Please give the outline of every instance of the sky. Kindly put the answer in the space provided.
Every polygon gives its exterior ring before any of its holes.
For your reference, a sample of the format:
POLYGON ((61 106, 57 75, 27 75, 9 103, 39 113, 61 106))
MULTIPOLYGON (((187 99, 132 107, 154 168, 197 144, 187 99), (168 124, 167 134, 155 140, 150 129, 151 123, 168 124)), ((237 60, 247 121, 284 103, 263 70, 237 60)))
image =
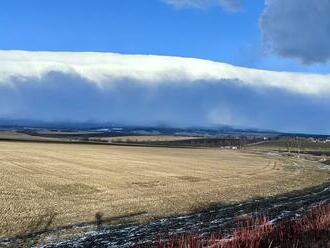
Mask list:
POLYGON ((296 132, 330 133, 330 18, 330 2, 326 0, 258 0, 254 1, 240 0, 93 0, 48 1, 40 0, 3 0, 0 4, 0 119, 25 119, 49 121, 112 122, 127 124, 149 125, 164 124, 176 126, 203 126, 226 125, 296 132))

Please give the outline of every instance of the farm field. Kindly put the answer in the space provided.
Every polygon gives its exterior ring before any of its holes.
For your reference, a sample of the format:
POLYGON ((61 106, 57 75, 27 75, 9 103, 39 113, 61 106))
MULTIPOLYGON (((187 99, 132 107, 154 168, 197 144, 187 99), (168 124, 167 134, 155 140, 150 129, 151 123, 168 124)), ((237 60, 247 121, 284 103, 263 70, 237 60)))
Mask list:
POLYGON ((165 141, 172 141, 198 139, 199 137, 184 136, 164 135, 135 135, 133 136, 126 136, 114 137, 110 137, 100 138, 100 140, 108 141, 109 142, 146 142, 165 141))
POLYGON ((186 149, 89 145, 16 142, 0 142, 0 236, 10 236, 36 230, 44 218, 50 227, 94 221, 96 212, 102 213, 105 218, 113 218, 127 215, 132 216, 137 221, 144 221, 166 216, 186 213, 208 206, 213 203, 234 203, 258 197, 265 197, 284 193, 321 184, 329 180, 330 176, 327 171, 320 169, 321 163, 300 159, 284 157, 269 152, 264 154, 251 152, 214 149, 186 149))
POLYGON ((110 136, 114 134, 111 134, 90 132, 86 131, 74 132, 65 132, 63 131, 53 132, 46 130, 42 130, 40 131, 27 133, 15 131, 0 131, 0 141, 33 141, 56 142, 61 143, 65 142, 69 143, 74 142, 82 142, 86 143, 91 142, 98 143, 102 142, 111 143, 134 143, 143 142, 147 143, 158 142, 166 142, 188 140, 193 140, 200 139, 200 137, 185 136, 167 135, 131 135, 127 136, 123 135, 110 136))
POLYGON ((320 155, 324 154, 325 155, 329 155, 330 153, 330 143, 328 142, 314 142, 304 139, 297 140, 291 139, 286 138, 286 139, 273 140, 265 142, 252 146, 251 147, 252 149, 266 152, 267 151, 290 152, 296 153, 298 152, 303 153, 307 153, 320 155))
POLYGON ((60 141, 59 139, 53 138, 43 137, 27 135, 27 134, 17 132, 13 131, 0 131, 0 140, 13 140, 30 141, 60 141))

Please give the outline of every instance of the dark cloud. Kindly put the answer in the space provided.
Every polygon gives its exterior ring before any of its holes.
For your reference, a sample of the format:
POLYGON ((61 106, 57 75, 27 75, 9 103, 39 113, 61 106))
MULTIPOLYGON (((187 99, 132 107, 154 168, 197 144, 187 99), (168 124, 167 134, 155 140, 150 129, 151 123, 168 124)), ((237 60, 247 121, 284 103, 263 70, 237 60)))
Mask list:
POLYGON ((266 48, 279 55, 285 57, 298 59, 306 64, 319 63, 326 63, 330 58, 330 0, 266 0, 266 6, 260 22, 262 32, 266 48))
POLYGON ((124 80, 112 83, 111 87, 100 87, 74 74, 68 74, 61 72, 51 72, 40 78, 18 78, 13 82, 13 86, 0 84, 0 116, 4 118, 50 121, 81 122, 87 121, 102 122, 109 122, 138 125, 152 125, 160 123, 179 126, 204 126, 216 124, 223 124, 244 127, 269 128, 277 130, 319 132, 326 133, 330 132, 330 111, 329 107, 330 100, 324 98, 295 94, 279 89, 266 88, 262 89, 255 89, 235 83, 231 80, 213 81, 199 81, 193 84, 180 84, 170 82, 152 86, 144 84, 138 84, 134 81, 124 80))

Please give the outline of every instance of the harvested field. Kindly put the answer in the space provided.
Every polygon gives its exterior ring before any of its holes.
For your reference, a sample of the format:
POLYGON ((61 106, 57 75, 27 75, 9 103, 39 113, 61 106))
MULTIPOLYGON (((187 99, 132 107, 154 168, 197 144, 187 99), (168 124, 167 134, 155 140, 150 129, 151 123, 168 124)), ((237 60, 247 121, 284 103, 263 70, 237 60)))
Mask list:
POLYGON ((0 131, 0 140, 13 140, 32 141, 59 141, 59 139, 53 138, 44 137, 34 136, 29 135, 24 133, 20 133, 15 131, 0 131))
POLYGON ((329 172, 321 169, 320 163, 283 157, 276 154, 257 154, 238 151, 211 149, 176 149, 66 144, 54 144, 18 142, 0 142, 0 236, 9 236, 44 229, 49 227, 81 223, 95 220, 95 214, 100 211, 106 219, 125 215, 132 216, 140 222, 158 217, 185 213, 216 203, 234 203, 258 197, 266 197, 320 184, 328 181, 330 177, 329 172))

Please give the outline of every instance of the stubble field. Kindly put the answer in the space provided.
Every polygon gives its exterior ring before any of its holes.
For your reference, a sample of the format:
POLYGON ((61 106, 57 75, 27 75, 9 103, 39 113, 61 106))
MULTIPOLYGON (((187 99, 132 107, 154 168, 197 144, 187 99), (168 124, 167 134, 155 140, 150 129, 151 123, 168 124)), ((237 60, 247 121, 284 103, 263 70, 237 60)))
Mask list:
POLYGON ((8 236, 35 231, 40 223, 52 227, 94 221, 96 212, 102 213, 104 218, 113 218, 131 214, 138 222, 166 216, 186 213, 213 203, 229 203, 238 202, 257 197, 265 197, 317 185, 329 181, 329 174, 320 169, 316 162, 287 158, 274 154, 261 154, 238 151, 214 149, 187 149, 128 147, 93 145, 35 143, 19 142, 0 142, 0 236, 8 236), (45 218, 47 223, 42 223, 45 218))

